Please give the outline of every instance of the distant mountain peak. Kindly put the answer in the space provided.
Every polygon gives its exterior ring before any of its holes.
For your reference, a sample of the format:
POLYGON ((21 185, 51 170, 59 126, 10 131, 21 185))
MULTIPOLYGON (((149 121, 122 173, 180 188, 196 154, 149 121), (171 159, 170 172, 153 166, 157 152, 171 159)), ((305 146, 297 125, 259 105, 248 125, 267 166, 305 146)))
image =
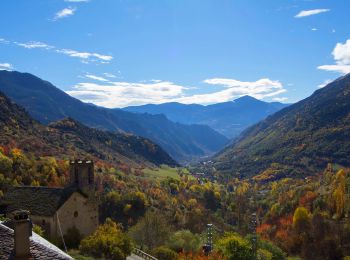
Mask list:
POLYGON ((253 103, 260 102, 258 103, 263 102, 265 101, 260 100, 248 95, 243 95, 245 96, 242 96, 234 100, 233 101, 233 102, 240 103, 251 103, 255 102, 253 103))

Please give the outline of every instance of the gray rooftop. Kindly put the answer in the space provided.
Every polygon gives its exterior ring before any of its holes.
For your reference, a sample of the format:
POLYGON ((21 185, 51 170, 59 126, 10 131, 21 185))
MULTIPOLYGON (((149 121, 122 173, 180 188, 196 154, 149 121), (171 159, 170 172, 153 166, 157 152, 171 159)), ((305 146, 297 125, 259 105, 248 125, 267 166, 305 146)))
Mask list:
MULTIPOLYGON (((30 240, 30 251, 33 259, 38 260, 46 260, 52 259, 63 260, 74 259, 68 255, 58 248, 43 238, 33 232, 33 234, 30 240)), ((0 260, 14 259, 13 249, 14 247, 14 231, 1 223, 0 224, 0 260)))

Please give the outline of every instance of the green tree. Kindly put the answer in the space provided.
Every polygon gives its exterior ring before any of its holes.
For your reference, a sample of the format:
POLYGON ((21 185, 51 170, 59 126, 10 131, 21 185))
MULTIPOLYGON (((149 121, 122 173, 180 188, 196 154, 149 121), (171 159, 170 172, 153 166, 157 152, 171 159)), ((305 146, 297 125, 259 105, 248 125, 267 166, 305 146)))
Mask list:
POLYGON ((153 256, 160 260, 176 260, 178 255, 177 254, 177 253, 169 248, 164 246, 159 246, 161 247, 158 247, 152 251, 153 256))
POLYGON ((220 253, 229 260, 250 260, 254 259, 254 253, 252 247, 252 246, 249 241, 243 238, 236 234, 232 233, 226 233, 223 238, 217 241, 216 248, 217 246, 217 251, 220 253))
POLYGON ((283 251, 282 249, 281 249, 277 246, 270 242, 265 240, 261 240, 259 239, 258 243, 258 247, 263 250, 265 250, 271 253, 271 260, 282 260, 286 259, 286 255, 283 251))
POLYGON ((307 209, 303 207, 298 207, 295 211, 293 217, 293 226, 297 232, 306 231, 310 224, 310 217, 309 213, 307 209))
POLYGON ((165 244, 164 243, 168 240, 170 233, 170 228, 165 218, 158 212, 154 212, 148 211, 145 216, 141 218, 137 224, 130 229, 129 233, 132 238, 137 242, 137 244, 143 248, 145 247, 150 250, 165 244))
POLYGON ((121 228, 114 222, 110 219, 106 219, 106 222, 98 227, 94 234, 82 240, 80 246, 80 251, 85 254, 90 255, 96 258, 105 258, 115 260, 124 260, 131 253, 133 246, 132 242, 128 235, 122 232, 121 228))
POLYGON ((0 173, 4 174, 5 176, 9 176, 11 174, 12 170, 13 162, 10 158, 5 155, 1 153, 0 154, 0 173))
POLYGON ((182 251, 185 253, 196 253, 200 250, 201 246, 201 241, 200 236, 192 233, 191 231, 187 230, 182 230, 175 232, 169 239, 168 246, 172 249, 178 252, 182 251))

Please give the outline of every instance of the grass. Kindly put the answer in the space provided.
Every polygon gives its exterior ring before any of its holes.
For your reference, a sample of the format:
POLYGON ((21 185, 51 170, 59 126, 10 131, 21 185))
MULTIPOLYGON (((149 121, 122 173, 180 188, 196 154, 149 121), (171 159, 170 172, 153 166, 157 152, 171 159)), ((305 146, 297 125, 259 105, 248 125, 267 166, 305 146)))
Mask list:
POLYGON ((158 178, 164 179, 168 178, 168 177, 179 180, 180 178, 179 174, 178 173, 179 168, 172 168, 168 166, 164 165, 163 165, 159 168, 152 168, 154 169, 148 168, 143 170, 143 172, 145 175, 145 177, 152 179, 160 179, 158 178))

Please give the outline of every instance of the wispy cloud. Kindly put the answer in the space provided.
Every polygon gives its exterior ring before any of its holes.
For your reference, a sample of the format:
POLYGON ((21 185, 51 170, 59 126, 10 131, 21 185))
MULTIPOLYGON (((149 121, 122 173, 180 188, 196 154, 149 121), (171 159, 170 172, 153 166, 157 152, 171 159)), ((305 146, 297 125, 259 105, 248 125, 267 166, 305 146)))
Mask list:
POLYGON ((295 14, 295 18, 301 18, 310 16, 319 14, 323 13, 328 12, 331 10, 329 9, 313 9, 311 10, 304 10, 300 12, 296 15, 295 14))
POLYGON ((349 39, 344 43, 337 43, 334 49, 333 50, 332 54, 336 64, 328 65, 324 65, 318 66, 318 69, 322 70, 338 72, 342 74, 345 74, 350 73, 350 39, 349 39))
POLYGON ((70 16, 74 15, 74 14, 76 10, 76 8, 74 7, 69 7, 65 8, 57 12, 54 17, 53 20, 57 20, 70 16))
POLYGON ((23 43, 13 42, 17 45, 28 49, 40 48, 47 49, 53 49, 54 47, 42 42, 36 41, 29 41, 31 42, 23 43))
POLYGON ((9 41, 3 38, 0 38, 0 44, 6 44, 11 43, 9 41))
POLYGON ((94 75, 90 74, 86 74, 85 77, 91 79, 98 81, 104 82, 108 82, 108 80, 102 77, 101 77, 94 75))
POLYGON ((257 81, 249 82, 244 82, 233 79, 227 79, 217 78, 204 80, 204 83, 221 87, 219 91, 201 94, 190 95, 186 93, 189 88, 184 86, 179 85, 169 81, 156 80, 146 81, 135 83, 126 82, 110 81, 102 77, 92 75, 86 76, 91 79, 101 81, 101 83, 82 82, 75 85, 71 91, 67 91, 67 93, 86 102, 93 103, 100 106, 109 107, 123 107, 131 105, 138 105, 151 103, 178 102, 189 104, 191 103, 204 104, 209 104, 228 101, 232 100, 241 96, 248 95, 261 99, 270 97, 274 97, 286 91, 280 82, 268 79, 261 79, 257 81))
POLYGON ((0 43, 8 43, 12 44, 28 49, 38 49, 51 50, 57 53, 63 54, 69 56, 69 57, 78 58, 84 63, 96 62, 103 63, 109 63, 112 59, 113 61, 113 56, 92 52, 86 52, 78 51, 70 49, 62 49, 46 43, 38 41, 31 41, 23 43, 17 42, 16 41, 12 42, 8 41, 4 39, 0 38, 0 43))
POLYGON ((8 63, 0 63, 0 70, 12 70, 13 68, 12 64, 8 63))
POLYGON ((101 61, 105 63, 111 61, 113 58, 113 56, 108 55, 104 55, 96 53, 86 52, 82 52, 74 50, 68 49, 58 49, 56 50, 59 54, 60 53, 67 55, 71 57, 79 58, 83 60, 94 59, 100 60, 101 61))
POLYGON ((115 74, 107 73, 103 73, 104 76, 110 78, 115 78, 118 76, 113 75, 115 74))

